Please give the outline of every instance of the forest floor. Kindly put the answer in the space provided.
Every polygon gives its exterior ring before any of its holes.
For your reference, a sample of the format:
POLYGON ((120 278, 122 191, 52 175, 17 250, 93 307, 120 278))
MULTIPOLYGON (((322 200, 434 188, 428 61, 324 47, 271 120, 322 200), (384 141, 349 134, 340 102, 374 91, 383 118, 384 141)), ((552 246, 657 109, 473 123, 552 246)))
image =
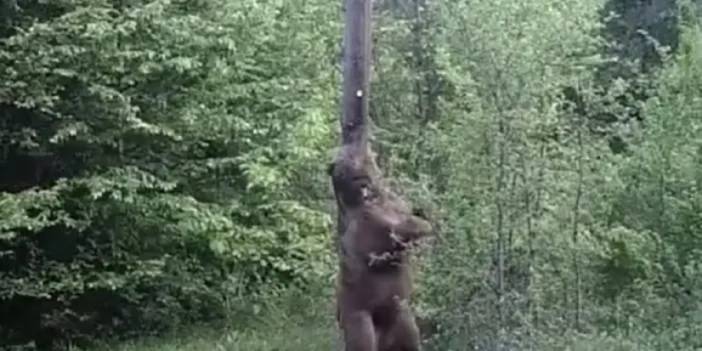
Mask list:
MULTIPOLYGON (((236 310, 229 313, 228 322, 219 322, 217 326, 197 326, 183 327, 181 331, 158 336, 130 341, 96 345, 87 351, 326 351, 338 349, 338 333, 333 298, 329 291, 322 292, 320 288, 318 293, 306 294, 294 293, 257 301, 238 301, 236 310)), ((645 351, 660 350, 660 347, 643 347, 646 339, 638 340, 636 335, 622 335, 618 337, 603 335, 584 335, 564 335, 553 339, 541 340, 542 345, 535 348, 544 351, 568 350, 575 351, 645 351)), ((445 345, 425 345, 427 350, 461 349, 465 343, 454 340, 445 345)))
POLYGON ((277 301, 272 301, 256 313, 252 313, 252 303, 240 302, 242 312, 232 312, 228 322, 218 327, 207 327, 203 326, 187 328, 183 331, 162 336, 108 345, 97 345, 90 351, 326 351, 333 350, 337 339, 337 332, 332 298, 327 294, 320 293, 318 297, 293 295, 282 297, 277 301))
MULTIPOLYGON (((261 317, 261 319, 246 326, 236 323, 236 327, 225 328, 203 327, 194 328, 190 331, 110 345, 96 346, 89 351, 326 351, 338 349, 336 325, 333 321, 334 316, 312 316, 305 313, 305 317, 298 313, 277 315, 269 314, 261 317)), ((582 336, 570 339, 566 336, 561 340, 551 340, 554 344, 549 347, 536 347, 544 351, 568 350, 575 351, 650 351, 659 349, 648 347, 642 347, 635 340, 626 338, 615 338, 604 336, 582 336)), ((296 307, 301 310, 308 306, 300 305, 296 307)), ((438 350, 430 346, 427 350, 438 350)))
POLYGON ((266 328, 254 328, 242 331, 227 331, 201 330, 197 332, 193 332, 189 335, 164 337, 132 342, 110 347, 96 347, 94 351, 213 351, 327 351, 333 349, 335 341, 334 331, 327 327, 321 327, 317 325, 311 324, 306 326, 298 325, 288 326, 274 330, 266 328))

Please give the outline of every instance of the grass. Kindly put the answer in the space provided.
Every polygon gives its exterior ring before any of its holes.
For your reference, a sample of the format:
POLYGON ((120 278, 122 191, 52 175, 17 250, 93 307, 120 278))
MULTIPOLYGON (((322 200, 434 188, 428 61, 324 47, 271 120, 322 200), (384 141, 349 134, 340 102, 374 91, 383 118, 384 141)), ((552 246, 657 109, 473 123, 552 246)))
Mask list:
POLYGON ((107 350, 114 351, 213 351, 301 351, 334 350, 335 336, 333 331, 329 328, 312 325, 304 326, 299 325, 276 329, 259 329, 253 330, 216 332, 210 331, 201 331, 186 337, 173 337, 133 342, 107 348, 107 350))
MULTIPOLYGON (((227 330, 219 328, 198 328, 185 335, 172 335, 129 342, 116 345, 97 347, 90 351, 323 351, 340 350, 338 343, 336 325, 327 317, 305 315, 302 319, 297 313, 276 315, 268 314, 259 321, 246 327, 227 330)), ((662 348, 635 336, 621 337, 598 335, 562 335, 554 339, 548 338, 536 342, 536 350, 552 351, 647 351, 675 349, 680 350, 702 350, 691 347, 677 348, 662 348)), ((435 351, 457 351, 464 350, 463 346, 467 344, 468 340, 460 342, 453 340, 453 347, 429 346, 424 349, 435 351)), ((528 345, 523 345, 516 350, 529 350, 528 345)))
MULTIPOLYGON (((334 310, 334 301, 328 292, 321 292, 316 296, 297 294, 283 295, 273 299, 267 299, 260 311, 251 301, 240 303, 241 308, 233 315, 226 327, 194 327, 187 333, 179 333, 109 345, 95 347, 88 351, 321 351, 340 350, 334 310)), ((545 334, 534 340, 535 349, 546 351, 609 351, 702 350, 687 343, 675 343, 670 335, 652 335, 634 332, 630 335, 580 334, 565 333, 557 335, 545 334)), ((426 345, 424 349, 428 351, 463 351, 473 338, 469 335, 449 334, 436 335, 438 338, 426 345)), ((515 348, 519 350, 532 349, 526 343, 515 348)))
POLYGON ((304 351, 327 351, 336 349, 337 333, 332 299, 324 296, 314 298, 309 296, 288 295, 266 304, 266 306, 257 314, 243 313, 232 317, 228 327, 197 327, 187 333, 174 334, 110 345, 95 346, 91 351, 304 351))

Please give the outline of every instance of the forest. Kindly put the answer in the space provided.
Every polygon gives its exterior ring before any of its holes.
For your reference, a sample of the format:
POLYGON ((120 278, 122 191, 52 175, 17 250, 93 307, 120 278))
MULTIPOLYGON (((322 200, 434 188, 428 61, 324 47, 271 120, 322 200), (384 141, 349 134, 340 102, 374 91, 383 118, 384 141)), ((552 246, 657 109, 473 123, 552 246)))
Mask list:
MULTIPOLYGON (((340 351, 334 296, 339 263, 335 248, 336 204, 327 168, 339 147, 342 75, 343 0, 0 0, 0 350, 229 351, 340 351)), ((437 234, 412 250, 413 304, 425 351, 591 350, 604 351, 702 350, 702 0, 373 0, 369 129, 379 168, 394 190, 425 212, 437 234)))

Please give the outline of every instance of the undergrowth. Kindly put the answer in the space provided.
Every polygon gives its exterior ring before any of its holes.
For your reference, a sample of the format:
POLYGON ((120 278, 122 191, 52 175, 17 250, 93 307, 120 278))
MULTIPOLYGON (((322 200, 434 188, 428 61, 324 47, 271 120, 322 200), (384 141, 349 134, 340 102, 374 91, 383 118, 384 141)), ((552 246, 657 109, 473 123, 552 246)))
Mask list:
POLYGON ((279 293, 274 297, 264 297, 239 302, 229 315, 229 320, 219 325, 198 326, 185 331, 174 332, 164 335, 133 341, 96 345, 87 351, 197 351, 203 350, 232 351, 323 351, 334 350, 337 336, 333 305, 334 301, 329 291, 320 290, 312 293, 298 291, 279 293))

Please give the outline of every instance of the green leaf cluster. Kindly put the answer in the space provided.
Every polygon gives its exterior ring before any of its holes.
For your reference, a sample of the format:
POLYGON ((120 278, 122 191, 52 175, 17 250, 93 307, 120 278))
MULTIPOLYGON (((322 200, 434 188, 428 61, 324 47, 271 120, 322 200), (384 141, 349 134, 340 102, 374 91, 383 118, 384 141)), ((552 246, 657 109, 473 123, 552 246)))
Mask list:
POLYGON ((225 316, 233 298, 278 287, 299 285, 328 273, 330 220, 325 208, 326 183, 321 171, 334 135, 336 78, 330 58, 338 25, 335 8, 321 1, 180 1, 176 0, 106 1, 19 2, 0 45, 0 223, 0 339, 11 344, 34 340, 40 348, 63 339, 161 331, 182 324, 225 316))

